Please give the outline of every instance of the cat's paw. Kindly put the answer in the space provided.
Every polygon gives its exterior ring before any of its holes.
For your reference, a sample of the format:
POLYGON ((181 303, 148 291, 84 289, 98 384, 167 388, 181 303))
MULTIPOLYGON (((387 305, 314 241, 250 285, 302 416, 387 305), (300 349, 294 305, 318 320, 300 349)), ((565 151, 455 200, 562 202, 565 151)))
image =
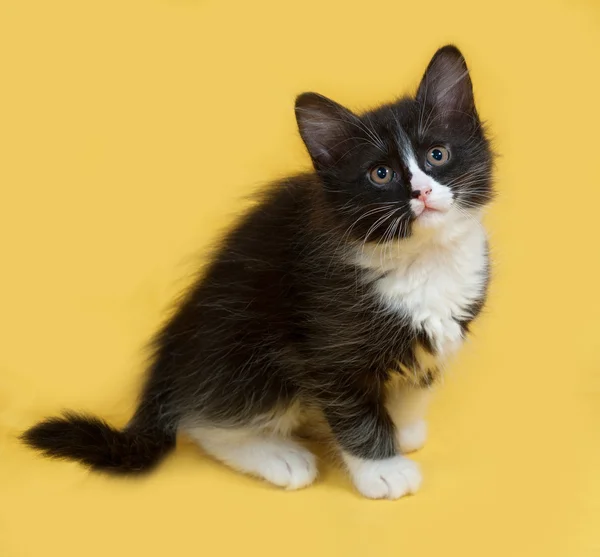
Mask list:
POLYGON ((398 428, 397 435, 398 444, 399 448, 402 453, 409 453, 420 449, 424 446, 427 436, 427 424, 425 420, 418 420, 416 421, 398 428))
POLYGON ((314 482, 318 472, 315 456, 303 447, 298 446, 274 443, 271 447, 266 448, 253 472, 264 479, 280 487, 292 490, 308 486, 314 482))
POLYGON ((420 486, 422 479, 418 465, 412 461, 402 456, 397 456, 382 460, 363 460, 344 453, 344 460, 349 470, 354 483, 359 492, 366 497, 374 499, 397 499, 406 495, 416 493, 420 486))

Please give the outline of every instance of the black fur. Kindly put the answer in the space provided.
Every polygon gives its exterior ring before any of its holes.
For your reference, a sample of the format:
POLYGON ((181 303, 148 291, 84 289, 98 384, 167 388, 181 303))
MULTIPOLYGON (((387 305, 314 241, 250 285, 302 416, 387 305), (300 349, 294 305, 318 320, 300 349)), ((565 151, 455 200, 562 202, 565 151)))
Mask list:
MULTIPOLYGON (((296 402, 321 409, 339 445, 353 455, 374 459, 390 457, 396 453, 392 423, 383 404, 383 385, 398 361, 409 367, 414 364, 416 343, 433 353, 433 343, 423 331, 413 329, 410 319, 385 308, 372 288, 374 278, 347 260, 347 248, 357 242, 375 242, 386 238, 389 222, 376 223, 383 213, 369 211, 390 202, 403 218, 393 234, 400 239, 410 237, 415 216, 409 210, 411 174, 403 153, 408 144, 417 155, 419 166, 441 183, 451 183, 457 201, 466 210, 490 202, 492 154, 475 108, 470 81, 462 55, 453 47, 444 47, 433 58, 415 98, 405 98, 360 116, 319 95, 307 93, 297 98, 296 107, 299 128, 314 164, 315 172, 292 177, 271 186, 257 204, 224 239, 212 262, 155 341, 155 353, 135 417, 122 432, 97 419, 76 415, 44 421, 24 434, 24 441, 51 456, 73 458, 93 468, 124 473, 148 470, 174 446, 175 432, 185 421, 234 428, 296 402), (425 157, 428 149, 442 143, 452 149, 452 160, 444 167, 428 167, 425 157), (370 167, 385 163, 396 171, 396 178, 387 186, 375 186, 367 179, 370 167)), ((435 380, 435 370, 427 370, 418 382, 423 388, 435 380)), ((471 300, 470 318, 478 314, 484 297, 471 300)), ((465 332, 471 319, 458 318, 465 332)))
POLYGON ((97 417, 67 412, 63 417, 46 419, 23 434, 22 440, 42 451, 49 457, 74 459, 96 469, 116 473, 139 473, 148 471, 164 457, 175 445, 175 432, 157 428, 151 431, 145 431, 130 427, 119 431, 97 417))

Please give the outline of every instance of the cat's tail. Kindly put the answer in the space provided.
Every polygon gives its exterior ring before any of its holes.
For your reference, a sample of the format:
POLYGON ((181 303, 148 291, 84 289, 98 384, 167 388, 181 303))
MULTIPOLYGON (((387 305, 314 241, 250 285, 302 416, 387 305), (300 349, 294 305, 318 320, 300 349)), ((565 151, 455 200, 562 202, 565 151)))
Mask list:
POLYGON ((22 434, 21 438, 27 445, 40 451, 48 457, 75 460, 95 470, 119 474, 136 474, 148 471, 161 461, 165 455, 175 447, 175 429, 170 430, 159 426, 155 417, 151 415, 143 418, 139 411, 135 418, 122 430, 116 429, 101 419, 91 416, 69 412, 60 417, 49 418, 37 424, 22 434))

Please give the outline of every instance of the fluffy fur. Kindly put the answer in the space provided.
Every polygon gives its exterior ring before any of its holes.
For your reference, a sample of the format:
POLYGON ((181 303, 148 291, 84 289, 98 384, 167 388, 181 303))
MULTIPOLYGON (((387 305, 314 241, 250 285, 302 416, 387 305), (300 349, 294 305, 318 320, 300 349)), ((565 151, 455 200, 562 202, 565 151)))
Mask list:
POLYGON ((46 420, 24 433, 23 440, 49 456, 75 459, 95 469, 128 474, 150 470, 173 447, 178 430, 187 433, 211 455, 237 469, 290 489, 308 486, 318 474, 314 456, 292 437, 297 429, 318 420, 328 427, 358 491, 370 498, 395 498, 417 491, 421 481, 417 466, 399 453, 418 449, 426 437, 425 413, 429 390, 441 373, 445 361, 457 350, 484 303, 488 279, 487 241, 480 219, 481 209, 492 199, 492 154, 474 104, 471 82, 464 58, 456 48, 448 45, 435 54, 425 73, 415 97, 406 97, 359 116, 323 96, 307 92, 296 99, 297 123, 315 170, 272 185, 223 241, 211 264, 155 340, 155 352, 134 417, 122 432, 95 418, 72 414, 46 420))

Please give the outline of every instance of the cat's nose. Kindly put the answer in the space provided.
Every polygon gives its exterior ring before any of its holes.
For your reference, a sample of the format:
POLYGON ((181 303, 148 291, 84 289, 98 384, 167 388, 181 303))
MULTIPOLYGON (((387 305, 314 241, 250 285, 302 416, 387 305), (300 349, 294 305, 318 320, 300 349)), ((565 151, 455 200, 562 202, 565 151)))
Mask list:
POLYGON ((412 191, 412 195, 413 199, 418 199, 423 202, 425 203, 429 197, 432 191, 432 187, 426 187, 422 189, 417 189, 412 191))

